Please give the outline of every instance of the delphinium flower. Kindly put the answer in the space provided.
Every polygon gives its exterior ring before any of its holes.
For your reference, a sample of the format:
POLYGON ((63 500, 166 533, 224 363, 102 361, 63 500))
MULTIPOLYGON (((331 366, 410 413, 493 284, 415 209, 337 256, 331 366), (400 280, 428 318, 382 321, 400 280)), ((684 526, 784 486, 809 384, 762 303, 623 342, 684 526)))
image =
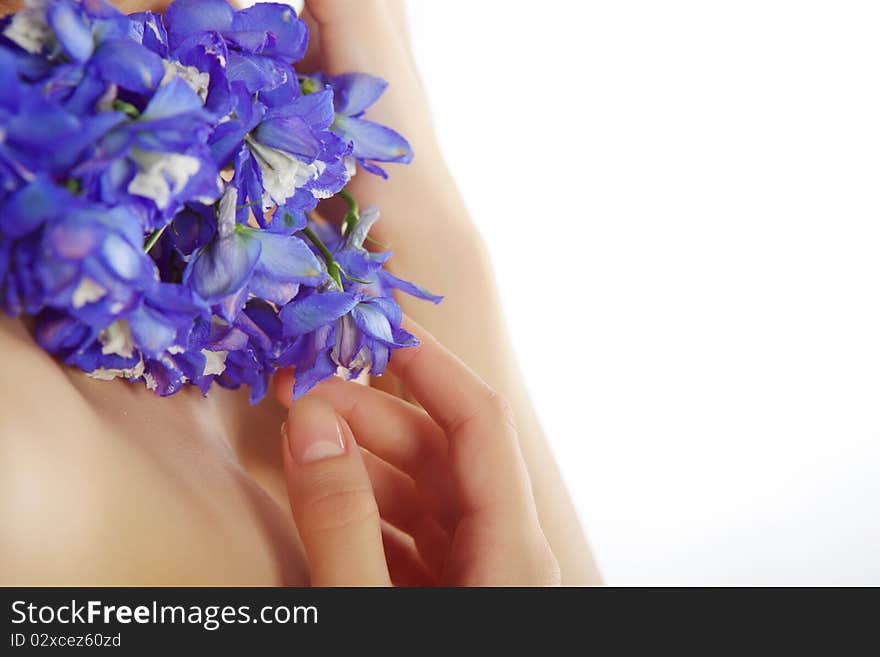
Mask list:
POLYGON ((379 218, 378 208, 370 207, 359 213, 356 203, 349 197, 351 205, 347 219, 345 236, 341 235, 330 226, 312 222, 308 229, 318 235, 327 252, 325 256, 334 274, 324 282, 322 291, 310 291, 281 309, 282 330, 287 343, 279 361, 283 366, 294 365, 297 373, 294 389, 294 396, 301 396, 317 383, 341 368, 348 378, 355 378, 365 369, 376 375, 382 374, 394 349, 417 344, 416 338, 401 328, 402 313, 393 296, 395 289, 438 304, 442 298, 418 286, 398 278, 383 267, 391 252, 371 253, 363 247, 370 229, 379 218))
POLYGON ((384 90, 385 82, 366 74, 299 76, 293 65, 306 53, 307 28, 288 5, 265 3, 237 11, 224 0, 175 0, 163 16, 149 12, 125 16, 102 0, 29 0, 24 10, 0 22, 0 302, 7 314, 35 316, 35 338, 47 351, 96 378, 142 380, 159 395, 174 394, 187 382, 207 393, 214 382, 229 389, 249 385, 254 403, 265 395, 270 377, 280 367, 295 366, 295 397, 332 374, 383 373, 393 350, 416 342, 401 326, 402 315, 392 293, 397 290, 436 302, 440 299, 392 275, 384 266, 390 253, 369 253, 363 245, 379 211, 360 211, 345 188, 358 164, 368 172, 387 175, 375 162, 408 162, 413 154, 402 135, 362 117, 384 90), (341 194, 351 205, 340 229, 312 216, 319 201, 341 194))
POLYGON ((378 77, 362 73, 349 73, 335 76, 321 74, 303 79, 302 84, 307 91, 329 86, 333 90, 335 115, 333 126, 334 131, 353 145, 353 157, 367 171, 387 178, 387 172, 374 162, 410 163, 413 155, 409 144, 404 137, 390 128, 363 118, 365 111, 379 99, 387 87, 387 82, 378 77))

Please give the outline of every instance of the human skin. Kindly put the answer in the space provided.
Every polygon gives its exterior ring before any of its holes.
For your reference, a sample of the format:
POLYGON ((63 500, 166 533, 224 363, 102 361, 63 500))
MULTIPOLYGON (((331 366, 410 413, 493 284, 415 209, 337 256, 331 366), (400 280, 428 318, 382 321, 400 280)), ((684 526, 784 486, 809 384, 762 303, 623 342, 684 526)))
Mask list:
MULTIPOLYGON (((1 317, 0 350, 5 360, 0 376, 0 522, 11 530, 0 533, 0 580, 5 584, 306 584, 309 580, 308 561, 287 504, 288 491, 276 437, 286 410, 272 399, 250 408, 245 393, 215 389, 206 400, 194 389, 160 400, 140 386, 94 381, 81 372, 60 366, 35 345, 22 321, 1 317)), ((529 400, 507 334, 485 247, 467 214, 436 142, 425 95, 407 42, 402 2, 313 0, 306 7, 313 38, 305 67, 318 65, 327 72, 364 71, 389 79, 390 89, 370 111, 370 117, 396 128, 410 139, 417 157, 409 167, 392 166, 389 182, 359 172, 349 188, 362 205, 378 204, 384 216, 374 231, 378 240, 393 246, 392 270, 447 297, 439 307, 401 297, 402 308, 474 370, 511 407, 540 525, 559 564, 564 584, 596 584, 599 578, 574 511, 529 400)), ((407 386, 389 375, 373 383, 396 395, 411 398, 407 386)), ((116 5, 127 11, 163 7, 125 1, 116 5)), ((369 467, 377 498, 384 481, 369 467)), ((276 381, 283 393, 287 374, 276 381)), ((382 463, 367 451, 366 462, 382 463)), ((330 217, 334 208, 321 208, 330 217)))
MULTIPOLYGON (((290 404, 288 419, 282 431, 282 451, 291 507, 310 565, 313 585, 386 586, 393 582, 411 585, 494 586, 547 586, 560 584, 559 565, 542 531, 511 411, 505 401, 460 360, 409 319, 404 325, 420 339, 420 345, 401 353, 390 366, 425 410, 384 392, 335 379, 322 383, 314 393, 290 404), (407 530, 409 537, 382 524, 386 522, 407 530)), ((286 403, 290 379, 280 375, 275 389, 286 403)))

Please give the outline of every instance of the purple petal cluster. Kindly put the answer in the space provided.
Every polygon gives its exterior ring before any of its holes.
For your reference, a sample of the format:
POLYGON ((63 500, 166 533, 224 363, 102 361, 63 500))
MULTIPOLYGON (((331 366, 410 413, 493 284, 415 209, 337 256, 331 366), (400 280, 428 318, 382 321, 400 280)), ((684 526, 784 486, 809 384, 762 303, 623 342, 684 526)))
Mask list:
POLYGON ((192 383, 206 393, 214 382, 229 389, 249 385, 254 403, 265 396, 270 376, 280 367, 296 367, 295 397, 331 375, 382 374, 393 351, 416 343, 402 327, 395 289, 437 303, 440 299, 384 269, 389 253, 370 252, 363 246, 379 212, 371 207, 361 213, 344 187, 358 168, 386 177, 378 162, 410 162, 410 145, 396 131, 363 118, 365 110, 383 94, 386 82, 365 74, 299 76, 293 65, 305 54, 309 30, 288 5, 265 3, 237 11, 224 0, 175 0, 162 15, 147 12, 125 16, 102 0, 30 0, 22 11, 0 21, 0 305, 8 314, 33 316, 36 339, 48 352, 97 378, 141 380, 159 395, 169 395, 192 383), (317 203, 341 193, 351 206, 341 229, 316 218, 317 203))

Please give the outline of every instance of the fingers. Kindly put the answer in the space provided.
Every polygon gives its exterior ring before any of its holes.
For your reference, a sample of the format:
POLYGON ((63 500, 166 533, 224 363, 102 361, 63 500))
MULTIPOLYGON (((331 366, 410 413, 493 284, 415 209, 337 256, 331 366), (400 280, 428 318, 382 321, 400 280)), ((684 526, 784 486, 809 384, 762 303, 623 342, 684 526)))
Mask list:
POLYGON ((447 441, 443 432, 425 411, 407 402, 386 393, 361 385, 347 383, 335 377, 320 383, 313 392, 332 404, 338 413, 343 416, 358 436, 359 443, 384 460, 414 477, 418 477, 427 465, 446 459, 447 441))
POLYGON ((292 512, 310 565, 313 586, 388 586, 390 582, 383 546, 379 513, 362 457, 347 423, 324 401, 309 397, 297 401, 291 406, 283 436, 283 455, 286 479, 292 512))
MULTIPOLYGON (((435 573, 441 573, 450 542, 449 536, 443 529, 433 515, 430 509, 422 500, 413 480, 369 452, 363 452, 364 460, 368 470, 381 517, 386 522, 411 536, 425 564, 435 573)), ((388 544, 386 540, 386 556, 388 553, 388 544)))
POLYGON ((416 548, 411 537, 389 524, 382 522, 382 534, 393 585, 398 587, 417 586, 436 586, 438 582, 437 575, 426 566, 416 548))
POLYGON ((512 413, 508 405, 471 370, 423 329, 407 318, 403 326, 419 338, 420 346, 397 351, 391 361, 391 367, 414 397, 445 432, 448 439, 449 458, 458 489, 464 513, 487 514, 495 519, 517 524, 523 521, 537 522, 534 500, 524 462, 520 451, 512 413))
MULTIPOLYGON (((431 511, 437 518, 441 526, 451 530, 458 519, 455 490, 448 471, 447 440, 442 431, 424 410, 384 392, 368 387, 331 378, 318 385, 311 394, 319 396, 331 403, 358 436, 359 444, 395 468, 407 474, 415 480, 431 511)), ((279 392, 280 399, 289 398, 290 384, 282 380, 276 390, 286 388, 288 393, 279 392)))

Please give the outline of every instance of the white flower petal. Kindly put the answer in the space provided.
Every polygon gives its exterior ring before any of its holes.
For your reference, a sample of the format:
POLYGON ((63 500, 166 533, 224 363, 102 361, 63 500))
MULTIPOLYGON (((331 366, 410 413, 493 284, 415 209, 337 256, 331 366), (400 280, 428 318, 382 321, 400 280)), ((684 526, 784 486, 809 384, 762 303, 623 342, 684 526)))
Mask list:
POLYGON ((238 199, 238 191, 236 187, 229 185, 220 200, 217 215, 217 219, 218 233, 220 238, 225 238, 232 234, 236 223, 236 211, 238 199))
POLYGON ((185 186, 191 177, 199 171, 201 164, 197 157, 175 153, 160 153, 135 149, 130 156, 137 163, 139 171, 129 184, 128 189, 129 194, 141 196, 152 199, 160 210, 167 207, 173 194, 179 193, 185 186))
POLYGON ((206 361, 203 373, 204 376, 215 375, 222 375, 226 368, 226 359, 228 355, 228 351, 211 351, 204 349, 200 352, 205 356, 206 361))
POLYGON ((143 375, 145 382, 146 386, 149 390, 154 391, 157 389, 158 385, 157 381, 154 378, 150 373, 144 373, 143 375))
MULTIPOLYGON (((265 193, 263 200, 263 211, 268 210, 274 205, 283 203, 294 194, 296 190, 315 178, 319 175, 319 166, 318 162, 310 164, 303 162, 294 156, 282 151, 248 139, 247 142, 253 155, 259 164, 265 193)), ((322 161, 320 165, 326 166, 322 161)))
POLYGON ((179 77, 185 82, 197 93, 203 105, 207 99, 210 81, 210 74, 200 71, 197 67, 184 65, 177 61, 162 60, 165 69, 165 73, 160 84, 163 85, 167 83, 175 77, 179 77))
POLYGON ((349 178, 353 177, 357 172, 357 167, 356 158, 351 155, 343 157, 343 161, 349 178))
POLYGON ((118 378, 135 379, 140 378, 144 373, 144 364, 142 359, 134 367, 127 369, 113 369, 99 368, 91 372, 87 372, 88 376, 96 379, 108 381, 118 378))
POLYGON ((98 339, 102 346, 102 354, 107 355, 118 355, 129 359, 134 353, 134 344, 130 327, 127 320, 121 319, 116 321, 108 327, 100 332, 98 339))
POLYGON ((15 14, 3 33, 6 38, 15 43, 28 52, 34 54, 39 53, 52 34, 50 27, 47 22, 46 15, 48 0, 31 0, 24 9, 15 14))
POLYGON ((106 289, 91 278, 83 277, 73 294, 71 302, 73 308, 78 309, 89 303, 97 301, 104 297, 107 293, 106 289))

